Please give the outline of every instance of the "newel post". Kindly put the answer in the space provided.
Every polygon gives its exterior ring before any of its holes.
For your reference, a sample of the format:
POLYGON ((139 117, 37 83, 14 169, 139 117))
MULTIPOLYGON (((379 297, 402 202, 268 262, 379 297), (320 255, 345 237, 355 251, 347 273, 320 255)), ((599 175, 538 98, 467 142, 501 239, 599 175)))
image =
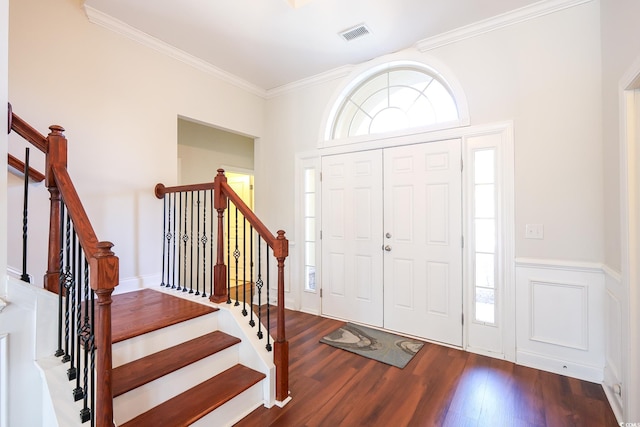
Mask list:
POLYGON ((277 332, 274 344, 274 363, 276 367, 276 400, 283 403, 289 396, 289 383, 288 379, 289 369, 289 344, 286 339, 285 326, 284 299, 285 301, 284 290, 284 272, 285 260, 288 255, 288 240, 284 237, 285 232, 279 229, 273 249, 273 253, 277 260, 277 268, 278 272, 277 285, 277 332))
POLYGON ((98 242, 97 251, 90 260, 90 282, 92 290, 96 293, 98 299, 94 333, 95 337, 96 355, 96 366, 97 380, 95 418, 97 427, 113 427, 112 349, 111 295, 114 289, 118 284, 119 270, 119 260, 111 250, 113 244, 109 242, 98 242))
POLYGON ((57 293, 62 292, 60 289, 60 267, 61 239, 60 233, 61 215, 61 207, 62 203, 52 170, 53 165, 67 166, 67 140, 63 133, 65 129, 60 126, 52 125, 49 129, 51 131, 47 137, 47 149, 45 171, 45 184, 50 194, 50 216, 47 271, 44 278, 44 287, 49 291, 57 293))
POLYGON ((218 169, 217 174, 214 180, 214 207, 217 212, 217 248, 216 263, 214 267, 214 291, 209 300, 216 303, 222 303, 227 301, 227 270, 224 261, 224 212, 227 207, 227 197, 222 191, 222 184, 227 182, 223 169, 218 169))

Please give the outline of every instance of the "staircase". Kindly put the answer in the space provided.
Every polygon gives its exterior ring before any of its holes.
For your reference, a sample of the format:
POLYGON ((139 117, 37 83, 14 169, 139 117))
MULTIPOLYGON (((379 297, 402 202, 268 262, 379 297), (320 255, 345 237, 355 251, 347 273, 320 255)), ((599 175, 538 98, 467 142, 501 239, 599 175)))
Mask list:
MULTIPOLYGON (((50 399, 43 409, 46 426, 74 427, 79 417, 88 427, 143 426, 231 425, 259 406, 285 405, 290 399, 288 385, 289 346, 286 339, 284 317, 285 261, 288 255, 288 241, 283 230, 273 235, 229 186, 220 168, 214 182, 174 187, 156 186, 154 194, 164 202, 162 272, 160 288, 112 295, 119 282, 119 259, 112 250, 113 243, 98 239, 67 169, 67 142, 62 126, 52 125, 46 138, 13 112, 8 106, 9 128, 45 154, 45 184, 50 194, 48 254, 43 288, 56 295, 57 309, 48 306, 38 323, 42 330, 57 325, 57 330, 45 334, 54 355, 38 361, 50 399), (231 264, 230 253, 235 257, 235 283, 239 283, 238 260, 242 250, 251 255, 251 276, 242 280, 244 290, 250 282, 249 299, 244 292, 240 303, 237 289, 233 307, 230 292, 231 266, 224 263, 225 211, 233 207, 236 232, 239 226, 238 212, 242 215, 242 227, 255 235, 246 249, 227 239, 227 263, 231 264), (270 295, 269 266, 272 262, 277 267, 275 295, 270 295), (253 313, 254 285, 261 310, 253 313), (185 220, 176 224, 176 206, 185 220), (61 410, 81 403, 81 409, 61 410), (257 271, 253 272, 255 248, 257 271), (191 226, 187 232, 187 215, 191 226)), ((227 232, 232 220, 226 219, 227 232)))
POLYGON ((263 403, 262 382, 266 375, 242 364, 239 348, 241 340, 218 329, 219 309, 210 304, 195 302, 154 289, 144 289, 139 291, 113 296, 113 366, 114 418, 116 425, 124 427, 169 425, 174 426, 203 425, 229 426, 263 403))

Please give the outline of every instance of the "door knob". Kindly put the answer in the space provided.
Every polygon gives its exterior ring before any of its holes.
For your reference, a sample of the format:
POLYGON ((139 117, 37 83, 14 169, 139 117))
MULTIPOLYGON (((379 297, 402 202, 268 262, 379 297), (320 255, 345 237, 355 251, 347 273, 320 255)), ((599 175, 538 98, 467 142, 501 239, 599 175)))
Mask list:
POLYGON ((386 233, 386 238, 391 238, 392 237, 391 233, 386 233))
POLYGON ((391 251, 391 246, 387 245, 384 247, 385 252, 386 251, 391 251))

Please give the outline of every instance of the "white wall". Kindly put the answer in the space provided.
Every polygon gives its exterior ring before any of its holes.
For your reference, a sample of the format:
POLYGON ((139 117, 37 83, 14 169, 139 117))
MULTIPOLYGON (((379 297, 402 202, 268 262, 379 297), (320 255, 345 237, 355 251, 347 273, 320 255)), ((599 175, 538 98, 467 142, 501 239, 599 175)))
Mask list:
MULTIPOLYGON (((69 169, 99 239, 113 241, 115 254, 120 258, 121 282, 138 283, 159 274, 161 260, 158 233, 161 229, 161 202, 152 195, 155 184, 175 185, 177 181, 177 129, 178 115, 243 134, 258 136, 262 135, 264 100, 239 88, 141 45, 111 31, 88 22, 80 1, 11 0, 10 13, 9 92, 14 111, 44 134, 52 123, 64 125, 69 143, 69 169)), ((11 136, 10 151, 22 157, 21 141, 11 136)), ((35 211, 29 222, 38 221, 35 211)), ((8 203, 21 205, 21 198, 8 203)))
MULTIPOLYGON (((585 4, 431 50, 423 56, 426 62, 432 57, 445 64, 458 79, 467 96, 472 125, 514 119, 515 140, 516 202, 516 253, 517 257, 560 259, 598 262, 602 260, 602 166, 601 162, 599 14, 598 2, 585 4), (540 223, 544 225, 544 240, 525 240, 524 233, 526 223, 540 223)), ((261 151, 261 170, 271 163, 283 164, 282 169, 269 176, 285 190, 276 200, 292 207, 293 169, 289 165, 294 153, 312 149, 317 143, 324 111, 339 80, 290 91, 268 101, 267 131, 264 142, 278 142, 278 150, 261 151)), ((280 218, 287 230, 293 229, 293 218, 289 214, 280 218)))
POLYGON ((631 73, 637 73, 640 59, 640 28, 638 24, 640 5, 636 0, 601 0, 602 63, 603 149, 602 153, 604 166, 604 213, 605 247, 604 262, 610 272, 607 276, 607 328, 612 339, 608 340, 605 385, 615 409, 622 413, 622 420, 635 423, 640 417, 640 383, 639 376, 640 334, 637 327, 640 309, 640 301, 637 297, 639 283, 629 281, 628 273, 622 266, 622 239, 626 230, 621 227, 621 210, 625 206, 620 197, 620 152, 621 144, 626 144, 621 133, 621 123, 624 113, 621 109, 621 95, 623 80, 631 73), (622 384, 622 397, 615 394, 615 384, 622 384))
MULTIPOLYGON (((5 106, 8 100, 8 25, 9 19, 8 12, 8 0, 0 0, 0 105, 5 106)), ((5 235, 6 225, 7 200, 6 185, 6 174, 2 173, 0 175, 0 230, 3 230, 3 235, 5 235)), ((5 293, 6 280, 5 279, 6 268, 7 246, 6 241, 0 241, 0 296, 5 293)), ((0 121, 0 158, 6 158, 7 154, 7 124, 4 119, 0 121)))
MULTIPOLYGON (((7 76, 8 70, 8 0, 0 0, 0 105, 4 106, 7 105, 8 95, 8 80, 7 76)), ((9 406, 7 392, 8 383, 7 372, 1 371, 6 366, 6 362, 0 360, 0 427, 8 427, 8 416, 7 412, 9 406)), ((7 244, 4 239, 0 241, 0 297, 6 297, 7 289, 7 277, 6 273, 7 259, 7 244)), ((6 191, 6 175, 0 172, 0 229, 3 236, 6 235, 6 224, 7 226, 6 213, 7 200, 6 191)), ((7 144, 7 125, 5 120, 0 120, 0 158, 6 158, 7 144)), ((0 328, 0 335, 7 333, 3 324, 0 328)), ((6 343, 9 338, 5 338, 6 343)))
POLYGON ((179 181, 180 185, 208 182, 212 182, 216 175, 217 168, 224 167, 245 170, 254 170, 254 143, 252 138, 228 132, 186 120, 180 119, 178 123, 178 156, 180 164, 179 181))
MULTIPOLYGON (((516 257, 600 263, 603 257, 602 163, 600 94, 599 2, 591 2, 429 50, 422 55, 409 48, 407 55, 422 57, 427 64, 432 59, 445 65, 458 80, 467 97, 472 126, 513 119, 515 136, 515 235, 516 257), (544 240, 523 239, 527 223, 544 224, 544 240)), ((347 75, 284 91, 268 100, 266 133, 262 141, 269 150, 258 150, 256 172, 258 177, 268 176, 276 192, 256 193, 258 206, 264 208, 269 224, 286 229, 290 240, 295 241, 300 237, 294 235, 294 173, 292 160, 296 154, 314 150, 322 133, 323 118, 333 93, 351 77, 347 75), (279 165, 275 170, 269 165, 279 165)))

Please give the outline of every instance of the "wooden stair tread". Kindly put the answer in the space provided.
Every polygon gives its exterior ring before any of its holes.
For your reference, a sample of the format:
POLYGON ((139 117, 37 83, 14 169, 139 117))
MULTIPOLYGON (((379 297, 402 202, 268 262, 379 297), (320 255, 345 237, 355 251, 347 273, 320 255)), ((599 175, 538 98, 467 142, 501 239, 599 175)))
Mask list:
POLYGON ((159 329, 217 311, 217 308, 194 302, 151 289, 146 288, 141 290, 112 296, 112 342, 115 343, 159 329))
POLYGON ((265 378, 264 374, 238 364, 214 377, 157 406, 125 423, 121 427, 143 427, 164 425, 175 427, 188 426, 265 378))
POLYGON ((120 366, 113 369, 113 396, 118 396, 170 373, 241 342, 241 340, 221 331, 215 331, 210 333, 120 366))

